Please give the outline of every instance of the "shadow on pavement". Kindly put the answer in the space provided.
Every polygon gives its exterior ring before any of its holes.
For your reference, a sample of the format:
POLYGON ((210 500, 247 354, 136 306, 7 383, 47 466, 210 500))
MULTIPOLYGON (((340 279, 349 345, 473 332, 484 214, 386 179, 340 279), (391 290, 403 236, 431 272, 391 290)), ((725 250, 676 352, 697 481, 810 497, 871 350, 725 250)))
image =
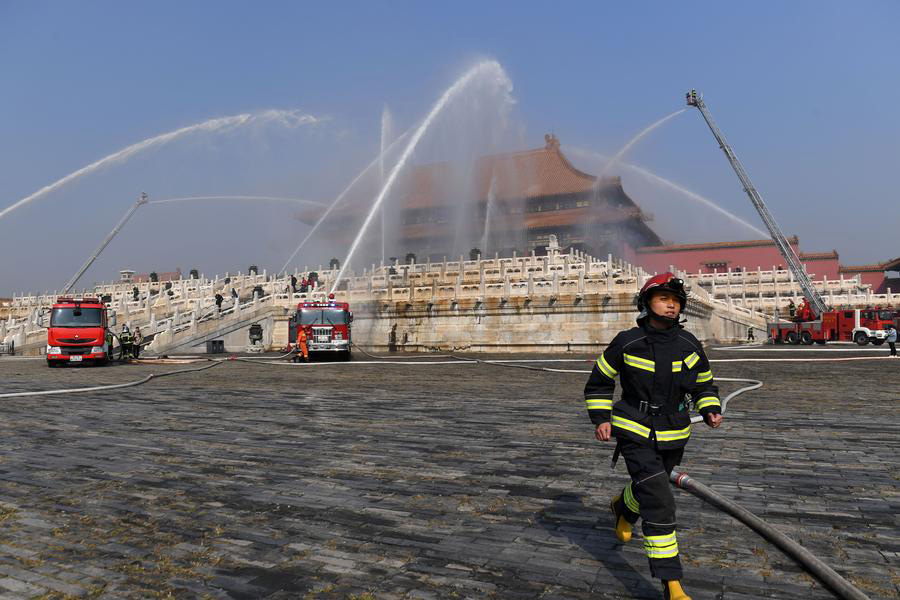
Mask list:
MULTIPOLYGON (((565 536, 570 542, 580 547, 605 566, 607 573, 615 578, 634 598, 660 598, 660 592, 651 580, 631 566, 621 551, 622 544, 615 539, 612 528, 612 517, 610 512, 584 505, 581 494, 571 493, 565 493, 555 496, 553 505, 538 512, 534 520, 543 528, 556 534, 565 536), (593 527, 599 521, 600 529, 593 527)), ((594 591, 603 592, 595 582, 594 591)))

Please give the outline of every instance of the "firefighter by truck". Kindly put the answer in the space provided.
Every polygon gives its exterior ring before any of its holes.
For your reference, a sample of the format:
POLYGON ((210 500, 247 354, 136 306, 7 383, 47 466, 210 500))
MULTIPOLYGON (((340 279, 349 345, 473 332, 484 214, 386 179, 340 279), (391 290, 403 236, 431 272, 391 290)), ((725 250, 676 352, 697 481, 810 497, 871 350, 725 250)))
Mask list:
POLYGON ((332 294, 328 300, 323 302, 302 302, 298 304, 297 310, 292 321, 294 330, 291 335, 291 342, 296 342, 295 349, 299 350, 301 330, 306 339, 306 347, 310 357, 321 356, 328 354, 335 354, 343 360, 348 361, 351 357, 351 325, 353 316, 348 303, 335 301, 332 294))

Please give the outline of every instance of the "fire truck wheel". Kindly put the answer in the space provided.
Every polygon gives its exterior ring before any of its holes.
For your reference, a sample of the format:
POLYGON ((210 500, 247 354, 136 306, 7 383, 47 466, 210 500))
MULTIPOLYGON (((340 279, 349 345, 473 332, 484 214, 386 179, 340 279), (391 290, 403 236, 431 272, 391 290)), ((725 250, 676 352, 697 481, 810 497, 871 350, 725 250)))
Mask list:
POLYGON ((51 360, 47 360, 47 364, 49 368, 55 368, 58 366, 58 362, 56 361, 51 360))
POLYGON ((795 331, 789 331, 786 336, 786 342, 790 344, 795 345, 799 343, 800 339, 798 335, 795 331))
POLYGON ((352 360, 351 350, 348 350, 342 353, 342 360, 346 362, 348 362, 352 360))
POLYGON ((824 345, 826 344, 826 340, 824 339, 818 339, 820 340, 816 340, 816 343, 820 345, 824 345))
POLYGON ((856 343, 860 346, 864 346, 868 344, 868 337, 865 333, 860 331, 855 334, 853 340, 856 343))
POLYGON ((811 333, 807 331, 805 331, 801 333, 801 341, 803 345, 812 345, 814 342, 811 333))

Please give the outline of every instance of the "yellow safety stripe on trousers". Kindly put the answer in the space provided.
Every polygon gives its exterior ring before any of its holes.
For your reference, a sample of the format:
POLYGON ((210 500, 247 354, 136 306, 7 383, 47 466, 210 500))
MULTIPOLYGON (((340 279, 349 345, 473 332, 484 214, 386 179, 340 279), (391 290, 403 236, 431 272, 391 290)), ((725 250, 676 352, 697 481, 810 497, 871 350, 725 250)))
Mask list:
POLYGON ((655 372, 655 365, 653 361, 632 355, 624 354, 624 360, 625 364, 637 368, 651 372, 655 372))
POLYGON ((658 559, 674 557, 678 555, 678 548, 675 531, 670 534, 644 537, 644 547, 648 558, 656 558, 658 559))
POLYGON ((689 369, 693 368, 700 359, 699 355, 695 352, 694 352, 684 359, 684 363, 689 369))
POLYGON ((713 406, 721 408, 720 402, 718 398, 712 396, 708 396, 699 399, 697 403, 697 409, 700 410, 709 407, 713 406))
POLYGON ((586 405, 588 410, 612 410, 612 399, 602 398, 586 398, 586 405))
POLYGON ((682 361, 676 361, 672 363, 672 372, 675 373, 680 372, 682 369, 682 361))
POLYGON ((617 371, 610 366, 602 354, 597 361, 597 365, 601 372, 611 379, 616 377, 617 371))
POLYGON ((611 419, 612 427, 617 427, 649 439, 650 429, 634 421, 613 414, 611 419))
POLYGON ((691 430, 691 426, 689 424, 686 428, 679 430, 666 430, 656 431, 656 440, 661 442, 668 441, 675 441, 689 438, 691 430))
POLYGON ((623 497, 626 507, 634 513, 640 514, 639 506, 638 502, 634 496, 632 490, 632 482, 629 482, 625 487, 623 493, 623 497))
POLYGON ((704 383, 709 381, 713 379, 713 374, 712 376, 711 370, 697 374, 696 383, 704 383))

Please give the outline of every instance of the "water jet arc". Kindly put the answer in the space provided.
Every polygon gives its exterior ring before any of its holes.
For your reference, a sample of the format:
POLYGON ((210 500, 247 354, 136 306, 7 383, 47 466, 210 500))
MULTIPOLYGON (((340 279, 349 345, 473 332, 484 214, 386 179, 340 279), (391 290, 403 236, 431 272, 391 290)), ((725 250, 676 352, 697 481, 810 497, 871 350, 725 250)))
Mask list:
MULTIPOLYGON (((287 260, 279 272, 283 273, 308 241, 313 236, 320 226, 332 211, 343 199, 349 192, 362 178, 367 173, 378 164, 383 154, 380 154, 354 177, 322 214, 287 260)), ((409 132, 407 131, 402 134, 388 146, 385 152, 389 152, 398 143, 407 136, 409 132)))
POLYGON ((186 201, 209 200, 256 200, 282 202, 289 202, 305 204, 310 204, 318 206, 325 206, 325 203, 299 198, 245 195, 211 195, 209 196, 201 196, 179 197, 159 199, 149 201, 148 204, 161 204, 186 201))
POLYGON ((279 120, 291 126, 297 126, 319 122, 319 119, 311 115, 302 114, 295 110, 268 110, 255 113, 247 113, 212 119, 149 138, 111 154, 75 171, 23 198, 0 211, 0 219, 14 210, 65 186, 69 183, 105 167, 122 162, 145 150, 163 145, 176 139, 195 132, 212 132, 240 126, 253 122, 279 120))
POLYGON ((598 184, 602 178, 614 165, 618 163, 623 156, 639 141, 644 137, 671 119, 679 115, 688 109, 682 108, 658 120, 645 128, 636 135, 623 146, 606 164, 599 175, 597 180, 598 184))
MULTIPOLYGON (((767 238, 768 234, 738 216, 723 208, 711 200, 676 183, 635 164, 621 161, 622 166, 633 171, 658 184, 668 187, 709 208, 721 214, 730 220, 746 228, 755 234, 767 238)), ((609 157, 590 150, 581 148, 571 147, 571 151, 576 154, 604 161, 610 161, 609 157)))
POLYGON ((392 169, 379 194, 374 202, 349 250, 329 293, 334 293, 342 278, 371 222, 397 178, 399 172, 403 169, 425 133, 429 128, 434 119, 440 114, 448 103, 475 78, 484 73, 493 72, 503 84, 509 88, 511 84, 501 66, 495 61, 485 61, 478 64, 467 72, 444 92, 415 132, 397 162, 392 169))

